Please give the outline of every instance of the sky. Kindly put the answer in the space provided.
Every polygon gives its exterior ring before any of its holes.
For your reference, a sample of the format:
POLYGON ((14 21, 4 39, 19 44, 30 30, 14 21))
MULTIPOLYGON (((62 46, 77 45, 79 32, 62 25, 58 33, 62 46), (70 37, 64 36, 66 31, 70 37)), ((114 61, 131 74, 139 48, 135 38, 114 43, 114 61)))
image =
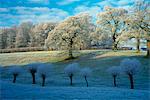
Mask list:
POLYGON ((61 21, 66 18, 70 16, 72 16, 82 12, 86 12, 90 13, 93 17, 95 17, 97 13, 103 11, 103 7, 106 6, 118 7, 122 7, 126 9, 130 8, 133 4, 135 0, 0 0, 0 27, 10 27, 15 25, 19 25, 20 23, 30 21, 34 23, 47 22, 57 22, 61 21))

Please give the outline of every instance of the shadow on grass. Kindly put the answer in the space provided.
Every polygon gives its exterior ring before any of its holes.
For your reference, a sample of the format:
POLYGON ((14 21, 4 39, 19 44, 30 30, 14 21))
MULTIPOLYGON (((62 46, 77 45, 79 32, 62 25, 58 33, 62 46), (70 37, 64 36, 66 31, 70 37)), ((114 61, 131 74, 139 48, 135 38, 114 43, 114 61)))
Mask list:
MULTIPOLYGON (((78 53, 80 54, 73 56, 75 57, 69 58, 65 58, 64 60, 58 61, 61 62, 67 62, 65 63, 70 62, 78 61, 91 59, 96 56, 98 55, 102 55, 110 51, 108 50, 104 51, 104 50, 101 51, 96 51, 83 53, 81 52, 76 52, 74 53, 78 53)), ((57 63, 58 63, 58 62, 57 61, 57 63)))

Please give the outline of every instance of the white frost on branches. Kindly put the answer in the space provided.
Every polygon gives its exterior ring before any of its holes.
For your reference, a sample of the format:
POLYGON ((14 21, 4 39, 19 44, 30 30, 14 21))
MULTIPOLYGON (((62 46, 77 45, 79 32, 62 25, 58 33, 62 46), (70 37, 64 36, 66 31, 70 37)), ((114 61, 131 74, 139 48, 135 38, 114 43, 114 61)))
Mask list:
POLYGON ((38 66, 42 65, 40 64, 42 63, 32 63, 25 65, 27 66, 29 71, 32 71, 30 70, 34 71, 33 70, 36 71, 37 71, 38 66))
POLYGON ((38 75, 42 76, 42 75, 46 76, 51 72, 52 68, 53 65, 51 64, 43 64, 39 65, 39 67, 37 69, 37 71, 38 75))
POLYGON ((64 71, 69 77, 72 73, 73 74, 79 71, 79 64, 77 63, 71 63, 73 64, 69 64, 64 70, 64 71))
POLYGON ((83 68, 83 70, 82 68, 80 72, 83 77, 87 76, 85 77, 87 77, 91 75, 92 71, 90 68, 83 68))
POLYGON ((17 74, 17 75, 22 73, 23 71, 21 67, 16 65, 9 66, 11 67, 9 70, 10 73, 13 74, 17 74))
POLYGON ((123 71, 128 74, 135 74, 139 69, 141 65, 141 63, 136 59, 124 59, 123 61, 122 59, 120 66, 121 66, 123 71))
POLYGON ((120 66, 113 66, 107 69, 108 74, 109 73, 112 75, 119 75, 122 71, 120 66))

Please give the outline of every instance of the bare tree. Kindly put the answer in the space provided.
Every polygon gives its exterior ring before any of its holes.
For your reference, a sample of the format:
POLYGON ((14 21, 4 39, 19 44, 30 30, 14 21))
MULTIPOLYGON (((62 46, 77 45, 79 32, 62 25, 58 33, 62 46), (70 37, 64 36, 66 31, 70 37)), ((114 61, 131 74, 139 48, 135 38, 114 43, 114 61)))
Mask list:
POLYGON ((76 72, 78 72, 79 68, 79 64, 77 63, 71 63, 73 64, 69 64, 69 65, 65 67, 64 71, 68 76, 70 79, 70 83, 71 87, 73 84, 72 80, 73 82, 73 77, 76 72))
POLYGON ((134 82, 133 75, 138 71, 141 64, 137 59, 126 59, 122 60, 120 65, 122 70, 124 71, 122 72, 125 72, 128 76, 130 81, 131 89, 134 89, 134 82))
POLYGON ((89 68, 85 68, 81 69, 81 74, 84 78, 86 82, 87 88, 89 86, 87 78, 88 77, 91 75, 92 70, 89 68))

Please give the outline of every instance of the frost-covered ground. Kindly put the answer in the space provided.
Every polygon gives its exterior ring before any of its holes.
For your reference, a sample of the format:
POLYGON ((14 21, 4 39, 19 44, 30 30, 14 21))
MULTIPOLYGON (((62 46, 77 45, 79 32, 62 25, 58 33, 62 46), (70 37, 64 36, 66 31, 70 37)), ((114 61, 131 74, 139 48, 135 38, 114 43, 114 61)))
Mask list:
POLYGON ((42 87, 30 85, 15 84, 1 81, 0 83, 1 85, 1 100, 32 100, 30 99, 34 100, 38 99, 43 100, 148 100, 150 99, 149 94, 150 96, 150 92, 146 90, 135 90, 125 89, 106 87, 42 87))
MULTIPOLYGON (((117 52, 111 55, 112 54, 107 54, 101 55, 101 53, 97 52, 82 56, 81 57, 72 61, 65 61, 61 62, 53 63, 53 70, 51 70, 49 75, 46 80, 46 85, 45 87, 41 87, 41 81, 40 77, 36 74, 36 79, 37 84, 33 85, 31 84, 32 82, 31 76, 29 72, 27 71, 27 67, 25 66, 20 66, 24 71, 17 77, 16 84, 12 84, 12 76, 9 72, 9 67, 0 67, 0 87, 1 85, 0 95, 2 100, 11 100, 34 99, 39 99, 58 100, 68 99, 71 100, 80 100, 78 99, 89 100, 112 100, 110 99, 119 100, 149 100, 150 90, 150 75, 149 71, 150 69, 149 62, 150 64, 149 59, 145 58, 142 56, 128 56, 121 52, 120 54, 115 54, 119 52, 117 52), (135 75, 134 76, 135 85, 135 89, 131 91, 129 81, 127 75, 122 74, 117 77, 117 88, 113 88, 112 80, 112 76, 108 73, 105 71, 110 67, 119 65, 120 61, 125 58, 135 58, 139 60, 142 64, 140 71, 135 75), (75 62, 79 63, 80 67, 80 68, 87 67, 88 67, 93 70, 92 76, 88 77, 89 83, 89 87, 86 87, 86 85, 84 79, 79 73, 74 76, 73 79, 73 85, 71 88, 69 85, 69 79, 66 74, 65 76, 64 69, 68 64, 74 62, 75 62)), ((45 64, 44 62, 43 65, 45 64)))

